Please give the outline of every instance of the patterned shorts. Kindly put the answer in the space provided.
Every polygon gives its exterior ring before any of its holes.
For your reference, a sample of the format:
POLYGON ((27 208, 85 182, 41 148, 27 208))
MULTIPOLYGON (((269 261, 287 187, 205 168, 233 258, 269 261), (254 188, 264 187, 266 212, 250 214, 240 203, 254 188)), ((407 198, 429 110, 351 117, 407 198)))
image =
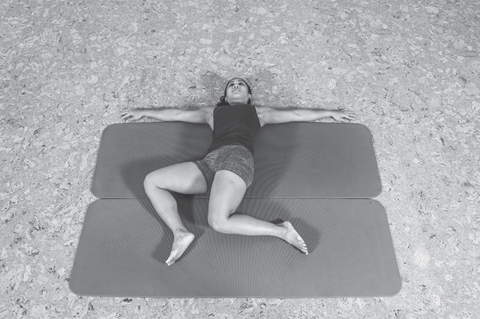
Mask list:
POLYGON ((227 170, 236 174, 242 178, 248 188, 253 181, 254 173, 254 162, 252 154, 247 148, 242 145, 225 145, 211 152, 202 160, 193 162, 196 165, 204 175, 206 179, 208 188, 207 193, 209 193, 216 173, 221 170, 227 170))

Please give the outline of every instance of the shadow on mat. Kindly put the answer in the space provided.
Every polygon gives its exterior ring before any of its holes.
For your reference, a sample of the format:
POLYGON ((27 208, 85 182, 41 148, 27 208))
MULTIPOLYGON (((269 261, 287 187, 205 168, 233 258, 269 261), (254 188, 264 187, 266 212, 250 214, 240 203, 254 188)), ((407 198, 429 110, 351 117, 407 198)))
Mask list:
MULTIPOLYGON (((290 221, 294 227, 307 244, 309 252, 313 252, 320 242, 321 234, 319 230, 305 221, 302 217, 302 211, 292 211, 282 206, 280 197, 289 198, 285 193, 288 193, 288 186, 279 184, 285 182, 283 178, 286 171, 293 170, 290 167, 296 154, 298 145, 302 142, 297 130, 298 126, 294 123, 284 123, 286 124, 266 125, 260 130, 255 139, 256 144, 255 155, 256 160, 255 165, 255 180, 246 192, 244 202, 251 198, 265 199, 263 200, 268 203, 266 211, 260 211, 254 216, 263 220, 267 220, 275 224, 285 221, 290 221), (267 144, 268 142, 268 148, 263 149, 256 146, 267 144)), ((252 215, 253 212, 249 213, 247 208, 246 214, 252 215)), ((240 206, 238 213, 242 212, 240 206)))
MULTIPOLYGON (((178 262, 193 249, 195 249, 197 242, 203 235, 208 225, 207 219, 208 199, 196 199, 192 196, 177 199, 177 205, 180 216, 186 228, 195 235, 195 239, 185 252, 177 261, 178 262)), ((151 255, 155 259, 160 263, 164 263, 170 254, 173 241, 173 234, 165 223, 157 215, 156 217, 162 228, 162 236, 151 255)), ((150 207, 149 211, 155 213, 153 206, 149 205, 150 207)))
MULTIPOLYGON (((176 158, 175 154, 165 154, 154 156, 149 156, 126 163, 121 168, 122 179, 133 194, 135 198, 141 199, 140 201, 145 209, 157 219, 162 228, 162 236, 156 249, 152 253, 152 257, 163 263, 169 256, 173 239, 173 235, 168 227, 159 217, 147 196, 144 189, 144 181, 146 176, 151 172, 172 165, 188 161, 193 161, 198 160, 204 157, 207 150, 208 146, 211 141, 210 133, 206 135, 206 130, 202 130, 205 141, 198 142, 199 137, 188 130, 189 126, 193 126, 196 124, 176 123, 185 129, 180 131, 181 133, 172 137, 179 146, 175 151, 178 155, 182 148, 188 150, 176 158), (192 155, 185 156, 185 153, 192 155)), ((196 241, 203 235, 205 226, 209 226, 198 211, 198 204, 194 199, 197 195, 187 195, 171 192, 176 199, 180 217, 188 230, 195 234, 196 241)), ((153 153, 163 153, 154 149, 161 149, 162 145, 150 142, 142 144, 146 152, 153 153)), ((188 254, 189 250, 195 247, 195 240, 184 254, 188 254)), ((150 123, 147 125, 162 125, 162 123, 150 123)), ((200 194, 200 197, 206 197, 206 194, 200 194)), ((198 125, 193 132, 198 132, 198 125)), ((157 141, 154 137, 148 140, 157 141)))
MULTIPOLYGON (((246 214, 255 217, 259 219, 268 221, 274 224, 280 224, 285 221, 289 221, 304 240, 307 245, 309 253, 313 252, 319 245, 321 238, 321 233, 319 229, 310 223, 309 223, 301 216, 301 212, 293 211, 283 206, 281 201, 287 201, 290 199, 261 199, 257 200, 253 199, 246 199, 241 204, 239 208, 235 214, 246 214), (261 205, 255 204, 259 202, 263 203, 261 205)), ((279 240, 281 240, 274 237, 268 236, 255 236, 255 245, 262 245, 268 242, 279 240)))
MULTIPOLYGON (((144 123, 135 125, 144 125, 145 128, 141 130, 144 140, 135 141, 136 145, 130 151, 134 150, 135 154, 126 156, 133 159, 123 164, 120 169, 123 182, 133 194, 135 198, 148 198, 144 190, 144 180, 147 174, 156 170, 179 163, 198 160, 204 157, 211 141, 211 129, 206 125, 183 123, 157 123, 144 123)), ((185 195, 171 192, 174 197, 185 197, 185 195)), ((136 132, 137 136, 141 136, 139 132, 136 132)), ((204 195, 202 197, 208 197, 204 195)))
MULTIPOLYGON (((281 183, 284 172, 288 170, 300 140, 295 129, 295 125, 287 124, 269 125, 261 129, 255 139, 255 157, 259 156, 264 157, 255 163, 255 180, 245 194, 245 198, 270 198, 273 192, 281 183), (268 144, 268 148, 261 147, 268 144)), ((135 197, 145 199, 141 201, 145 209, 156 218, 161 225, 163 230, 159 243, 152 256, 163 263, 170 253, 173 236, 171 232, 155 211, 144 191, 143 182, 147 174, 157 169, 182 162, 202 159, 208 147, 206 145, 204 153, 188 158, 175 159, 175 154, 165 154, 154 156, 149 152, 150 156, 135 160, 123 165, 121 171, 123 180, 135 197)), ((172 193, 178 202, 179 213, 187 228, 195 234, 196 239, 184 254, 185 257, 190 250, 195 248, 195 242, 202 237, 205 231, 205 227, 209 227, 207 221, 208 209, 203 207, 204 211, 195 206, 201 202, 206 202, 208 207, 208 201, 194 201, 195 197, 203 198, 207 197, 204 193, 199 196, 172 193)), ((301 212, 285 212, 283 217, 275 215, 270 219, 260 218, 266 220, 277 219, 290 220, 296 229, 306 242, 311 252, 317 246, 320 239, 320 233, 301 219, 301 212)), ((198 136, 194 136, 187 130, 183 130, 180 135, 175 136, 176 143, 189 150, 198 147, 198 136)), ((148 148, 163 147, 150 141, 144 146, 147 153, 148 148)), ((277 204, 274 211, 278 213, 286 210, 277 204)), ((202 141, 207 145, 210 141, 202 141)))
POLYGON ((284 194, 289 185, 282 185, 284 173, 291 170, 291 166, 299 144, 301 141, 297 131, 297 126, 292 123, 284 123, 286 124, 265 125, 257 134, 255 138, 255 152, 254 156, 255 162, 255 177, 253 183, 247 190, 244 198, 274 198, 289 197, 284 194))
MULTIPOLYGON (((319 245, 321 238, 321 233, 318 228, 310 224, 301 217, 295 217, 295 212, 290 211, 275 200, 261 199, 262 203, 268 202, 268 205, 257 205, 258 200, 247 200, 249 203, 241 205, 235 214, 243 213, 277 224, 287 221, 291 222, 294 227, 302 237, 306 243, 310 253, 313 253, 319 245), (277 216, 277 218, 270 218, 273 216, 277 216)), ((179 212, 184 219, 189 221, 184 223, 186 227, 195 234, 196 238, 182 256, 177 262, 181 262, 184 257, 197 248, 197 244, 202 235, 209 233, 207 240, 211 240, 212 233, 215 232, 208 224, 207 220, 208 210, 208 200, 204 199, 178 199, 179 212)), ((273 257, 272 261, 278 262, 282 262, 286 256, 293 256, 291 249, 296 249, 280 239, 270 236, 243 236, 237 235, 221 234, 226 242, 237 242, 238 246, 234 244, 232 250, 237 246, 240 251, 242 243, 246 241, 250 243, 251 253, 253 259, 257 249, 268 247, 276 247, 277 255, 273 257)), ((173 240, 173 236, 165 224, 161 222, 162 232, 163 236, 150 256, 160 263, 164 263, 170 253, 173 240)), ((212 247, 213 254, 217 250, 212 247)), ((303 254, 298 250, 298 254, 303 254)))

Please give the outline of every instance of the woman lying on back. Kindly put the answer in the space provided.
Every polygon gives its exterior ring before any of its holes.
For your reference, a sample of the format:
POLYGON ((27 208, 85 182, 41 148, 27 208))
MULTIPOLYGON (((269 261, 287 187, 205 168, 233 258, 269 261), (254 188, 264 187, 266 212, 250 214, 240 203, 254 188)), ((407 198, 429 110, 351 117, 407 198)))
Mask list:
POLYGON ((266 235, 278 237, 297 248, 303 253, 308 254, 307 246, 290 222, 286 221, 280 224, 274 224, 246 214, 234 214, 243 198, 247 188, 251 185, 254 176, 253 139, 260 128, 267 124, 277 124, 291 122, 309 122, 329 117, 339 121, 353 119, 353 113, 345 110, 315 110, 305 109, 283 110, 266 107, 257 107, 251 104, 251 89, 244 79, 234 78, 228 82, 223 95, 216 107, 207 107, 194 110, 169 109, 153 110, 133 110, 120 114, 123 119, 139 120, 143 117, 149 117, 164 121, 177 121, 208 124, 213 129, 212 142, 205 158, 199 161, 181 163, 159 169, 148 174, 144 182, 145 190, 157 213, 173 232, 174 238, 170 255, 165 263, 170 266, 182 255, 194 239, 194 234, 188 231, 182 222, 177 209, 177 203, 170 192, 189 194, 210 193, 208 211, 208 223, 215 230, 222 233, 252 236, 266 235))

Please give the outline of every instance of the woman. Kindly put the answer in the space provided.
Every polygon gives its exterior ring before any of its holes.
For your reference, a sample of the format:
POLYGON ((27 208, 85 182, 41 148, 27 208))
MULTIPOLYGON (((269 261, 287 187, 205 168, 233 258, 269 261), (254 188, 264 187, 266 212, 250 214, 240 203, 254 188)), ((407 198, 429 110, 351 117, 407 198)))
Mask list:
POLYGON ((178 121, 209 124, 213 131, 212 142, 205 158, 201 161, 181 163, 159 169, 148 174, 144 182, 145 190, 157 213, 173 232, 174 238, 170 255, 166 261, 167 266, 172 265, 185 251, 194 239, 194 234, 188 231, 180 219, 175 200, 170 191, 186 194, 210 193, 208 212, 208 223, 216 231, 228 234, 238 234, 251 236, 266 235, 278 237, 297 248, 303 253, 308 254, 307 245, 289 221, 277 225, 245 214, 234 214, 253 178, 253 139, 257 131, 266 124, 273 124, 304 121, 315 121, 329 116, 338 121, 353 119, 353 113, 342 110, 311 110, 307 109, 281 110, 268 107, 258 107, 251 105, 251 89, 245 80, 236 77, 228 82, 223 96, 216 107, 207 107, 195 110, 166 109, 156 110, 133 110, 120 114, 123 119, 139 120, 143 117, 149 117, 164 121, 178 121))

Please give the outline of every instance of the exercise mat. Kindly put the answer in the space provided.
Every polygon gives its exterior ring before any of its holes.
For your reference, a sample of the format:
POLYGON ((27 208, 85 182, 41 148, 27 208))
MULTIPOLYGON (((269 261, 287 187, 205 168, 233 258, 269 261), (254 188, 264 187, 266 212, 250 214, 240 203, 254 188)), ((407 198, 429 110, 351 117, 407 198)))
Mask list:
POLYGON ((169 267, 164 263, 169 255, 173 238, 169 229, 161 222, 147 199, 100 199, 90 205, 87 211, 69 283, 72 291, 78 295, 99 296, 175 298, 228 297, 294 298, 393 296, 400 290, 401 282, 385 210, 381 204, 371 199, 244 199, 237 210, 271 222, 290 221, 308 245, 309 254, 305 255, 292 246, 275 237, 230 235, 218 233, 207 225, 208 198, 178 198, 179 212, 187 228, 195 234, 195 240, 178 261, 169 267))
MULTIPOLYGON (((360 124, 340 123, 287 123, 276 125, 266 125, 257 134, 254 141, 255 179, 245 194, 245 198, 370 198, 379 195, 381 191, 381 184, 371 134, 368 128, 360 124)), ((208 125, 177 122, 173 123, 126 123, 109 125, 103 132, 97 159, 91 190, 97 198, 147 198, 143 185, 144 178, 150 172, 163 167, 181 162, 198 160, 204 157, 211 142, 211 130, 208 125)), ((207 198, 208 194, 195 195, 201 198, 207 198)))

